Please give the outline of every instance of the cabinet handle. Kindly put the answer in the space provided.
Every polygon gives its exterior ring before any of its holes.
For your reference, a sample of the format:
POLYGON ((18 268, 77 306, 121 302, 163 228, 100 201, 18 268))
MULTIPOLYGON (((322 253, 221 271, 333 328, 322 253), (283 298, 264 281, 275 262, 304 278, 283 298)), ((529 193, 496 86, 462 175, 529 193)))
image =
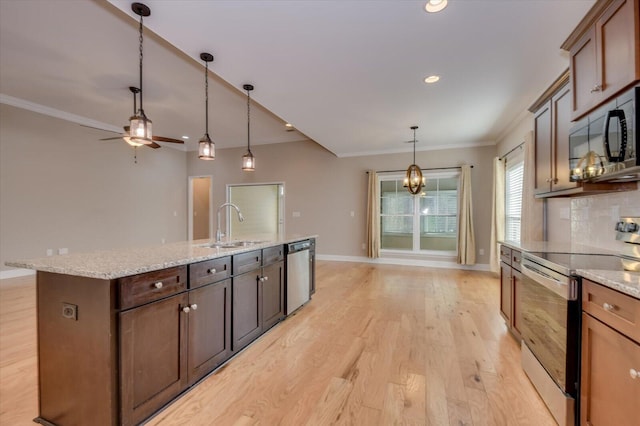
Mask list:
POLYGON ((195 311, 195 310, 199 309, 198 308, 197 304, 192 304, 190 307, 191 309, 195 311))
POLYGON ((616 309, 616 306, 605 302, 602 306, 604 310, 611 312, 612 311, 616 309))
POLYGON ((264 277, 264 281, 268 281, 268 276, 264 276, 263 279, 264 277))
POLYGON ((600 92, 602 90, 602 86, 598 84, 599 85, 595 85, 590 91, 591 93, 600 92))
POLYGON ((161 289, 163 286, 163 282, 156 282, 154 285, 155 288, 157 289, 161 289))
POLYGON ((265 281, 265 277, 260 277, 259 280, 260 282, 264 282, 265 281))
POLYGON ((215 268, 210 268, 212 269, 208 269, 207 272, 209 274, 215 274, 217 272, 215 268))
POLYGON ((630 376, 633 380, 640 378, 640 371, 635 369, 631 368, 629 372, 630 376))
POLYGON ((553 178, 551 182, 554 184, 557 184, 558 182, 558 178, 553 178))
POLYGON ((182 311, 185 313, 189 313, 190 311, 190 307, 188 306, 186 306, 182 308, 182 311))

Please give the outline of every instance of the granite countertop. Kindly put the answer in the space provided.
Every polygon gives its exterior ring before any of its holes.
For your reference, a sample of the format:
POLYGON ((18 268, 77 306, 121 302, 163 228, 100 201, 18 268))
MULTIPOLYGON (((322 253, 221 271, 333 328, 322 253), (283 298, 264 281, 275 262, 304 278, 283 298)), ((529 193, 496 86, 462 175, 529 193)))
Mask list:
POLYGON ((121 249, 69 254, 32 259, 9 261, 4 265, 20 268, 100 279, 114 279, 146 272, 203 261, 250 251, 317 237, 317 235, 305 235, 265 236, 261 235, 255 238, 244 238, 243 240, 257 242, 248 246, 228 248, 212 248, 206 247, 214 242, 209 239, 172 243, 161 245, 137 248, 121 249))
MULTIPOLYGON (((640 272, 617 270, 577 269, 577 274, 592 281, 623 293, 638 299, 640 299, 640 272)), ((536 242, 527 242, 501 241, 500 244, 503 244, 513 249, 525 252, 564 253, 577 254, 586 254, 619 255, 619 252, 606 249, 577 244, 546 242, 542 241, 536 242)))

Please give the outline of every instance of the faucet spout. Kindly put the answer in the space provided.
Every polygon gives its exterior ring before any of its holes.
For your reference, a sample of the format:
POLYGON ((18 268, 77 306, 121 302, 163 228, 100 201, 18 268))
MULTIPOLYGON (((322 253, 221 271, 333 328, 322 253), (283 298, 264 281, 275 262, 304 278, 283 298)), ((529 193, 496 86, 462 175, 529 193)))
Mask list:
POLYGON ((233 207, 236 211, 238 216, 238 220, 243 223, 244 217, 241 212, 239 208, 235 204, 227 202, 223 204, 218 208, 217 213, 217 225, 216 238, 216 242, 220 242, 222 238, 223 234, 221 230, 221 210, 225 207, 233 207))

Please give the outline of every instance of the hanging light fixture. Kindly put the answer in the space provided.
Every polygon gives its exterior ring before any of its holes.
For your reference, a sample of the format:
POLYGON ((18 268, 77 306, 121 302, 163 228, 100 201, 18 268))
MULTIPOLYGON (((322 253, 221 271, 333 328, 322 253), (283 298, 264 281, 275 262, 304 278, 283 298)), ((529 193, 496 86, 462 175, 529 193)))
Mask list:
POLYGON ((252 153, 250 147, 250 93, 254 88, 254 86, 250 84, 246 84, 242 86, 247 92, 247 152, 243 155, 242 160, 242 170, 247 171, 255 171, 255 158, 252 153))
POLYGON ((132 3, 131 7, 133 12, 140 16, 139 31, 139 85, 140 107, 130 118, 129 133, 130 141, 127 143, 134 144, 140 144, 149 145, 153 144, 152 135, 152 122, 147 117, 144 112, 143 105, 143 79, 142 75, 143 71, 143 17, 150 16, 150 8, 141 3, 132 3))
POLYGON ((412 126, 411 128, 413 131, 413 141, 409 142, 413 144, 413 163, 407 168, 406 175, 403 182, 403 187, 408 188, 409 192, 414 195, 420 194, 423 186, 426 184, 426 179, 425 179, 419 166, 416 165, 415 157, 416 133, 418 126, 412 126))
POLYGON ((201 53, 200 57, 205 63, 205 134, 199 141, 199 159, 208 160, 215 160, 215 145, 208 133, 208 63, 213 61, 214 57, 208 53, 201 53))

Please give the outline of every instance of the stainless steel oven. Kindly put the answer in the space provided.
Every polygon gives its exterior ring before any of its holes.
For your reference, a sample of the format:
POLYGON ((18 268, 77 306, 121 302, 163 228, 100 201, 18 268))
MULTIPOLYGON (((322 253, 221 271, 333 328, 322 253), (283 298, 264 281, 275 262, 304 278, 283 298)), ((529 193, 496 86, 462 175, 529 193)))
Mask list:
POLYGON ((521 289, 522 335, 522 367, 560 426, 576 424, 580 346, 580 282, 574 271, 586 267, 597 269, 609 269, 619 267, 620 261, 615 255, 594 255, 555 253, 524 253, 521 262, 523 278, 521 289))

